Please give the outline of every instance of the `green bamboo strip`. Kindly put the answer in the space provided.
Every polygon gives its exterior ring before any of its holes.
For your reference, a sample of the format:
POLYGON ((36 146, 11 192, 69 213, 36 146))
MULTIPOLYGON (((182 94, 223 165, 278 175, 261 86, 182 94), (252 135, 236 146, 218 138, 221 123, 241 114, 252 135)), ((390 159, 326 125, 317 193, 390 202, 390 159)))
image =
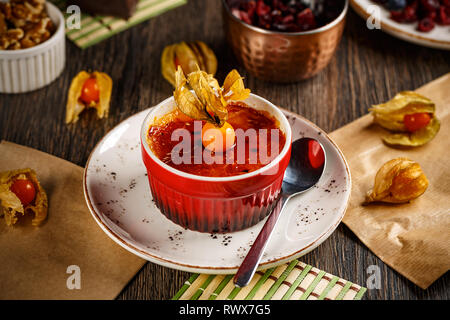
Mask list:
POLYGON ((263 298, 263 300, 269 300, 275 293, 278 289, 282 283, 298 262, 298 260, 293 260, 282 274, 272 286, 263 298))
MULTIPOLYGON (((106 28, 108 27, 115 22, 121 20, 117 18, 115 18, 111 19, 108 23, 101 23, 103 22, 96 18, 92 18, 97 20, 99 24, 100 25, 86 32, 81 32, 80 35, 77 36, 72 39, 75 42, 92 34, 104 28, 106 28)), ((81 31, 83 30, 82 28, 81 31)))
POLYGON ((257 284, 264 274, 263 272, 257 272, 251 279, 247 286, 243 287, 234 298, 233 300, 245 300, 246 296, 249 294, 256 284, 257 284))
POLYGON ((233 300, 239 292, 242 289, 239 287, 235 287, 226 299, 229 300, 233 300))
POLYGON ((262 276, 249 293, 245 298, 245 300, 250 300, 255 296, 257 292, 267 279, 272 273, 275 269, 276 268, 270 268, 272 269, 267 269, 263 276, 262 276))
POLYGON ((292 293, 296 290, 298 286, 305 277, 309 272, 312 268, 312 266, 308 265, 306 265, 306 266, 303 270, 299 275, 287 292, 286 292, 282 298, 282 300, 287 300, 291 297, 292 293))
MULTIPOLYGON (((106 34, 97 37, 85 43, 79 44, 77 43, 80 48, 84 49, 99 42, 112 36, 124 30, 140 23, 152 17, 156 16, 186 3, 186 0, 182 0, 178 1, 175 1, 171 4, 157 11, 151 13, 147 15, 133 21, 121 27, 117 28, 106 34)), ((169 1, 171 0, 164 0, 169 1)))
POLYGON ((208 299, 211 300, 215 300, 219 294, 220 294, 223 289, 233 277, 232 273, 231 275, 227 275, 218 286, 215 290, 210 296, 208 299))
POLYGON ((173 296, 172 300, 178 300, 183 294, 190 286, 195 280, 199 275, 200 274, 192 274, 190 277, 184 284, 177 293, 173 296))
POLYGON ((199 300, 209 300, 210 297, 216 289, 219 284, 223 281, 226 275, 224 275, 218 274, 220 275, 216 275, 206 288, 204 290, 202 294, 198 299, 199 300))
MULTIPOLYGON (((101 19, 98 19, 100 24, 101 25, 85 33, 81 33, 78 37, 74 38, 73 41, 77 41, 83 38, 88 36, 93 33, 103 28, 107 28, 108 27, 112 24, 119 21, 124 20, 119 18, 114 18, 110 21, 106 23, 103 23, 99 20, 104 18, 106 17, 99 17, 101 19)), ((167 0, 155 0, 143 6, 137 10, 135 14, 137 14, 142 11, 162 3, 167 0)), ((96 19, 97 17, 93 17, 93 19, 96 19)), ((124 24, 127 26, 130 24, 124 24)))
MULTIPOLYGON (((104 26, 101 20, 107 18, 107 16, 93 16, 86 14, 82 13, 81 19, 81 23, 82 29, 88 27, 94 23, 97 22, 104 26), (85 20, 89 20, 90 21, 85 21, 85 20)), ((71 35, 76 32, 81 30, 77 30, 75 29, 66 32, 66 35, 71 35)), ((138 6, 137 12, 140 10, 139 7, 140 4, 151 1, 152 0, 140 0, 138 6)), ((113 22, 112 20, 111 23, 112 23, 121 19, 116 18, 113 22)), ((69 15, 70 14, 65 13, 65 14, 66 19, 69 15)))
POLYGON ((256 293, 253 299, 260 300, 262 300, 264 297, 269 291, 272 286, 276 281, 288 267, 288 264, 284 264, 275 268, 271 275, 268 278, 261 286, 259 290, 256 293))
POLYGON ((345 295, 350 288, 353 283, 349 281, 347 281, 347 282, 335 299, 336 300, 342 300, 345 295))
POLYGON ((216 276, 217 275, 210 275, 205 281, 192 296, 190 299, 191 300, 196 300, 199 298, 210 283, 216 276))
POLYGON ((74 33, 81 32, 82 35, 83 33, 83 29, 84 29, 95 23, 99 23, 99 24, 103 25, 100 20, 104 18, 99 16, 93 17, 89 15, 85 15, 83 14, 80 22, 81 26, 81 29, 72 29, 68 31, 66 31, 66 35, 69 36, 73 35, 74 33))
POLYGON ((361 300, 361 299, 365 293, 367 289, 368 288, 363 287, 362 286, 356 295, 355 294, 354 300, 361 300))
POLYGON ((322 300, 326 297, 329 292, 335 285, 339 279, 340 278, 336 276, 332 276, 334 277, 332 278, 327 286, 321 294, 318 299, 318 300, 322 300))
POLYGON ((317 285, 320 280, 321 280, 325 273, 325 271, 320 271, 316 277, 306 290, 299 299, 300 300, 306 300, 310 294, 314 289, 317 285))

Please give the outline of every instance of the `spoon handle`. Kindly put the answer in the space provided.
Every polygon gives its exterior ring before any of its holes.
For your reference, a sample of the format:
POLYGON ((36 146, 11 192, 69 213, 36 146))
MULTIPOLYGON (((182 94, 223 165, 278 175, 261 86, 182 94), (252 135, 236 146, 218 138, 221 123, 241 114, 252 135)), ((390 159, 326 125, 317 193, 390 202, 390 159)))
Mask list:
POLYGON ((269 216, 260 232, 254 242, 234 277, 234 282, 237 287, 244 287, 250 282, 257 268, 277 222, 282 212, 289 197, 282 192, 274 210, 269 216))

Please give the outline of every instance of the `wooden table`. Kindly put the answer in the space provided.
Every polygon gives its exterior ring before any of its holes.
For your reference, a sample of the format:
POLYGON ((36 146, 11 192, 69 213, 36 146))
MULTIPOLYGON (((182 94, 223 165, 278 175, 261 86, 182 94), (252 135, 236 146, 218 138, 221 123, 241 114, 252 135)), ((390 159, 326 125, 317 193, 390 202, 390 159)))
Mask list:
MULTIPOLYGON (((67 63, 63 74, 49 86, 31 93, 14 95, 0 95, 0 138, 35 148, 84 166, 91 151, 102 136, 118 123, 133 114, 156 104, 172 94, 172 87, 160 75, 160 55, 165 45, 184 40, 202 40, 209 44, 217 54, 219 62, 218 78, 221 82, 230 70, 237 67, 240 73, 246 77, 245 83, 253 92, 266 98, 313 121, 328 132, 332 131, 365 114, 369 106, 389 99, 398 91, 416 88, 450 71, 450 52, 416 46, 396 39, 379 31, 367 30, 364 20, 350 10, 344 35, 338 51, 328 67, 314 78, 296 84, 280 85, 261 81, 247 74, 238 64, 224 41, 219 0, 189 0, 188 4, 132 28, 83 51, 67 40, 67 63), (84 114, 75 126, 64 125, 66 96, 71 79, 81 70, 102 70, 111 75, 114 82, 110 115, 107 120, 97 120, 94 112, 84 114)), ((341 224, 328 240, 312 252, 302 257, 302 261, 361 285, 366 285, 368 265, 380 266, 382 289, 368 290, 365 299, 450 299, 450 277, 448 273, 435 282, 428 290, 422 290, 390 268, 364 246, 346 226, 341 224)), ((117 298, 122 299, 170 299, 187 278, 188 273, 170 269, 148 262, 117 298)))

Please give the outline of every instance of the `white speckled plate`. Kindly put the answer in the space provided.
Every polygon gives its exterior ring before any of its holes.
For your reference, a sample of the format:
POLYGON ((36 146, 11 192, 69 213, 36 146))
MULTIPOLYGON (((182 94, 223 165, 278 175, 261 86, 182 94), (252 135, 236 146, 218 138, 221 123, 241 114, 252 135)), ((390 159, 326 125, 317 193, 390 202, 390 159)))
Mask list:
POLYGON ((411 23, 399 23, 391 19, 390 18, 390 12, 382 6, 371 0, 350 0, 350 5, 362 18, 366 19, 374 13, 370 9, 371 6, 378 6, 380 9, 380 24, 383 31, 393 36, 406 41, 416 44, 428 47, 450 50, 450 26, 443 26, 436 24, 435 28, 429 32, 422 32, 417 30, 417 22, 411 23))
MULTIPOLYGON (((173 223, 160 213, 152 200, 145 169, 141 159, 140 138, 140 126, 150 108, 130 117, 115 127, 101 140, 93 151, 86 165, 84 176, 84 190, 87 203, 93 217, 106 234, 123 247, 133 253, 152 262, 168 267, 192 272, 211 273, 234 273, 237 269, 262 226, 263 221, 252 227, 238 232, 223 234, 209 234, 187 230, 173 223)), ((317 247, 333 232, 343 218, 350 195, 351 187, 350 173, 346 161, 338 148, 322 130, 299 116, 285 111, 293 129, 293 140, 306 136, 318 139, 325 148, 327 156, 326 170, 318 185, 309 191, 290 200, 262 259, 261 269, 281 264, 305 254, 317 247)))

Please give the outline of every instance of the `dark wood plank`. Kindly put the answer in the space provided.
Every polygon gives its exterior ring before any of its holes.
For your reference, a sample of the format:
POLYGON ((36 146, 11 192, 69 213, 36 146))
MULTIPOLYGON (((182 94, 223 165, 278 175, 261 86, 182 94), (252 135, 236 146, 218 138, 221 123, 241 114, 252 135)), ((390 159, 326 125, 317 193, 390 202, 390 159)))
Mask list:
MULTIPOLYGON (((273 102, 308 118, 329 132, 365 114, 371 104, 389 99, 398 91, 416 88, 450 71, 450 52, 416 46, 396 39, 379 31, 370 31, 365 26, 365 21, 350 10, 343 39, 335 56, 328 67, 314 78, 294 84, 275 84, 261 81, 249 75, 239 66, 225 42, 222 27, 219 0, 210 1, 190 0, 189 4, 134 27, 88 49, 81 50, 67 41, 67 63, 63 74, 53 83, 45 88, 30 93, 17 95, 0 95, 0 138, 39 149, 83 166, 96 143, 114 126, 132 114, 156 104, 172 94, 172 87, 160 76, 160 55, 165 45, 182 40, 202 40, 208 43, 217 54, 219 61, 218 79, 222 80, 230 69, 237 68, 246 78, 247 85, 254 92, 269 99, 273 102), (94 112, 83 116, 77 125, 69 126, 64 125, 66 94, 72 78, 78 71, 87 69, 100 70, 109 73, 115 82, 109 119, 97 121, 94 112)), ((331 237, 315 250, 300 259, 304 262, 361 285, 366 285, 368 265, 376 265, 380 267, 382 278, 382 288, 378 290, 368 290, 365 299, 450 299, 450 278, 447 273, 426 290, 422 290, 390 268, 368 250, 348 228, 341 224, 331 237)), ((170 299, 188 277, 188 273, 170 269, 148 262, 120 295, 118 299, 170 299)))

